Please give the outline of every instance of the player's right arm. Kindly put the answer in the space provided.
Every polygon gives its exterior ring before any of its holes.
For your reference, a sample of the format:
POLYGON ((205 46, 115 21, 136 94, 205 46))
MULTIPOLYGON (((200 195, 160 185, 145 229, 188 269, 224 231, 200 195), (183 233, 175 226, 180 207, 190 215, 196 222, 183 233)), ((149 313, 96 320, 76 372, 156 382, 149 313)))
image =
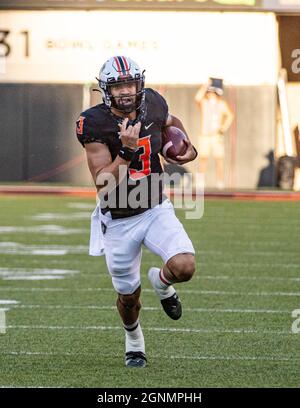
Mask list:
POLYGON ((207 84, 203 84, 199 89, 195 97, 195 101, 196 103, 199 108, 201 107, 201 103, 207 91, 208 86, 207 84))
MULTIPOLYGON (((128 166, 130 165, 131 160, 127 160, 117 155, 114 161, 113 161, 107 145, 102 143, 92 142, 94 143, 86 143, 85 147, 87 158, 88 166, 98 191, 100 190, 106 192, 105 186, 108 185, 112 177, 114 181, 112 184, 118 185, 126 175, 128 166), (121 165, 123 165, 125 171, 119 171, 121 165)), ((126 148, 133 152, 138 148, 138 140, 141 124, 139 123, 133 126, 126 128, 128 120, 127 117, 120 126, 120 138, 122 142, 122 147, 126 148)), ((107 190, 109 193, 109 188, 107 190)))

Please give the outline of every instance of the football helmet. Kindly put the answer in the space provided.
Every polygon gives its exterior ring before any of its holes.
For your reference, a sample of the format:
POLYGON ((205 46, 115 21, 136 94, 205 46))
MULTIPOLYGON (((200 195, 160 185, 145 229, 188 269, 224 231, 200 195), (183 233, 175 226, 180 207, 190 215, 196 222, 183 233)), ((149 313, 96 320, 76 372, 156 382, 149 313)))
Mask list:
POLYGON ((145 100, 144 81, 145 83, 144 71, 142 72, 137 64, 130 58, 123 56, 114 56, 105 62, 100 70, 98 81, 99 86, 103 93, 103 101, 109 109, 112 107, 123 113, 129 113, 135 110, 143 110, 145 100), (111 92, 111 87, 123 83, 134 83, 136 86, 136 90, 135 94, 126 95, 119 97, 114 97, 111 92), (126 103, 123 102, 126 98, 126 103))

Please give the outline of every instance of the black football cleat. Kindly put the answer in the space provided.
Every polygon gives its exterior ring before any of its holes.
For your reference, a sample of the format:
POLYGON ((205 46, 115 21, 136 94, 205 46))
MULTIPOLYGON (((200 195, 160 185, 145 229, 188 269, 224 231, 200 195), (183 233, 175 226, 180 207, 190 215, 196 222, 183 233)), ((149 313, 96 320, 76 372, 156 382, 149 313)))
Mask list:
POLYGON ((174 320, 178 320, 181 317, 182 313, 182 308, 180 300, 177 294, 175 292, 171 297, 164 299, 161 300, 161 303, 165 312, 170 318, 174 320))
POLYGON ((137 367, 141 368, 142 367, 146 367, 147 360, 145 355, 143 352, 139 352, 129 351, 131 352, 126 352, 125 357, 125 361, 126 367, 131 367, 129 368, 137 367))

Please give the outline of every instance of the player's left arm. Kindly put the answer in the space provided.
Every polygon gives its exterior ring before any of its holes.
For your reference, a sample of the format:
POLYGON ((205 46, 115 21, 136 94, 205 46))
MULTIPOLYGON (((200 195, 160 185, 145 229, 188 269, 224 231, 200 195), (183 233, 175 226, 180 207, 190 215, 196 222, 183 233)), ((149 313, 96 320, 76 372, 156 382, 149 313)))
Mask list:
POLYGON ((168 114, 165 126, 167 127, 170 126, 174 126, 182 130, 185 134, 187 138, 186 145, 187 143, 187 150, 185 154, 181 156, 177 156, 175 162, 175 160, 167 159, 168 162, 175 164, 184 164, 194 160, 197 156, 197 151, 194 146, 193 146, 189 137, 180 119, 170 114, 168 114))

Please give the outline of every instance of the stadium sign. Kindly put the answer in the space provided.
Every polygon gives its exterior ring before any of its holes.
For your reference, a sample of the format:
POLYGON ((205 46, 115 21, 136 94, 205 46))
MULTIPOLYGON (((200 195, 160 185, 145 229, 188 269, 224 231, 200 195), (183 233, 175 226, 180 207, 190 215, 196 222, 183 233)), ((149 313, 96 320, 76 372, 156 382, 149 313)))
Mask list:
POLYGON ((272 10, 278 12, 300 12, 300 0, 264 0, 263 4, 265 9, 270 10, 272 10))
POLYGON ((147 82, 154 84, 202 84, 210 76, 224 78, 227 83, 236 84, 273 84, 277 80, 278 54, 276 19, 272 13, 202 13, 178 12, 110 11, 62 11, 0 11, 0 82, 11 82, 82 83, 93 82, 102 63, 113 55, 129 55, 140 64, 142 68, 147 68, 147 82), (126 30, 111 30, 112 24, 116 27, 122 27, 126 20, 126 30), (210 31, 210 41, 198 41, 205 38, 210 31), (186 63, 192 64, 193 69, 186 71, 186 63), (215 32, 210 29, 217 24, 219 29, 215 32), (152 24, 145 24, 145 21, 155 24, 155 31, 152 24))
POLYGON ((22 0, 14 0, 10 1, 6 0, 0 0, 0 8, 5 9, 74 9, 146 9, 151 10, 156 9, 179 10, 223 10, 255 8, 259 8, 262 4, 262 0, 76 0, 30 0, 26 1, 22 0))

